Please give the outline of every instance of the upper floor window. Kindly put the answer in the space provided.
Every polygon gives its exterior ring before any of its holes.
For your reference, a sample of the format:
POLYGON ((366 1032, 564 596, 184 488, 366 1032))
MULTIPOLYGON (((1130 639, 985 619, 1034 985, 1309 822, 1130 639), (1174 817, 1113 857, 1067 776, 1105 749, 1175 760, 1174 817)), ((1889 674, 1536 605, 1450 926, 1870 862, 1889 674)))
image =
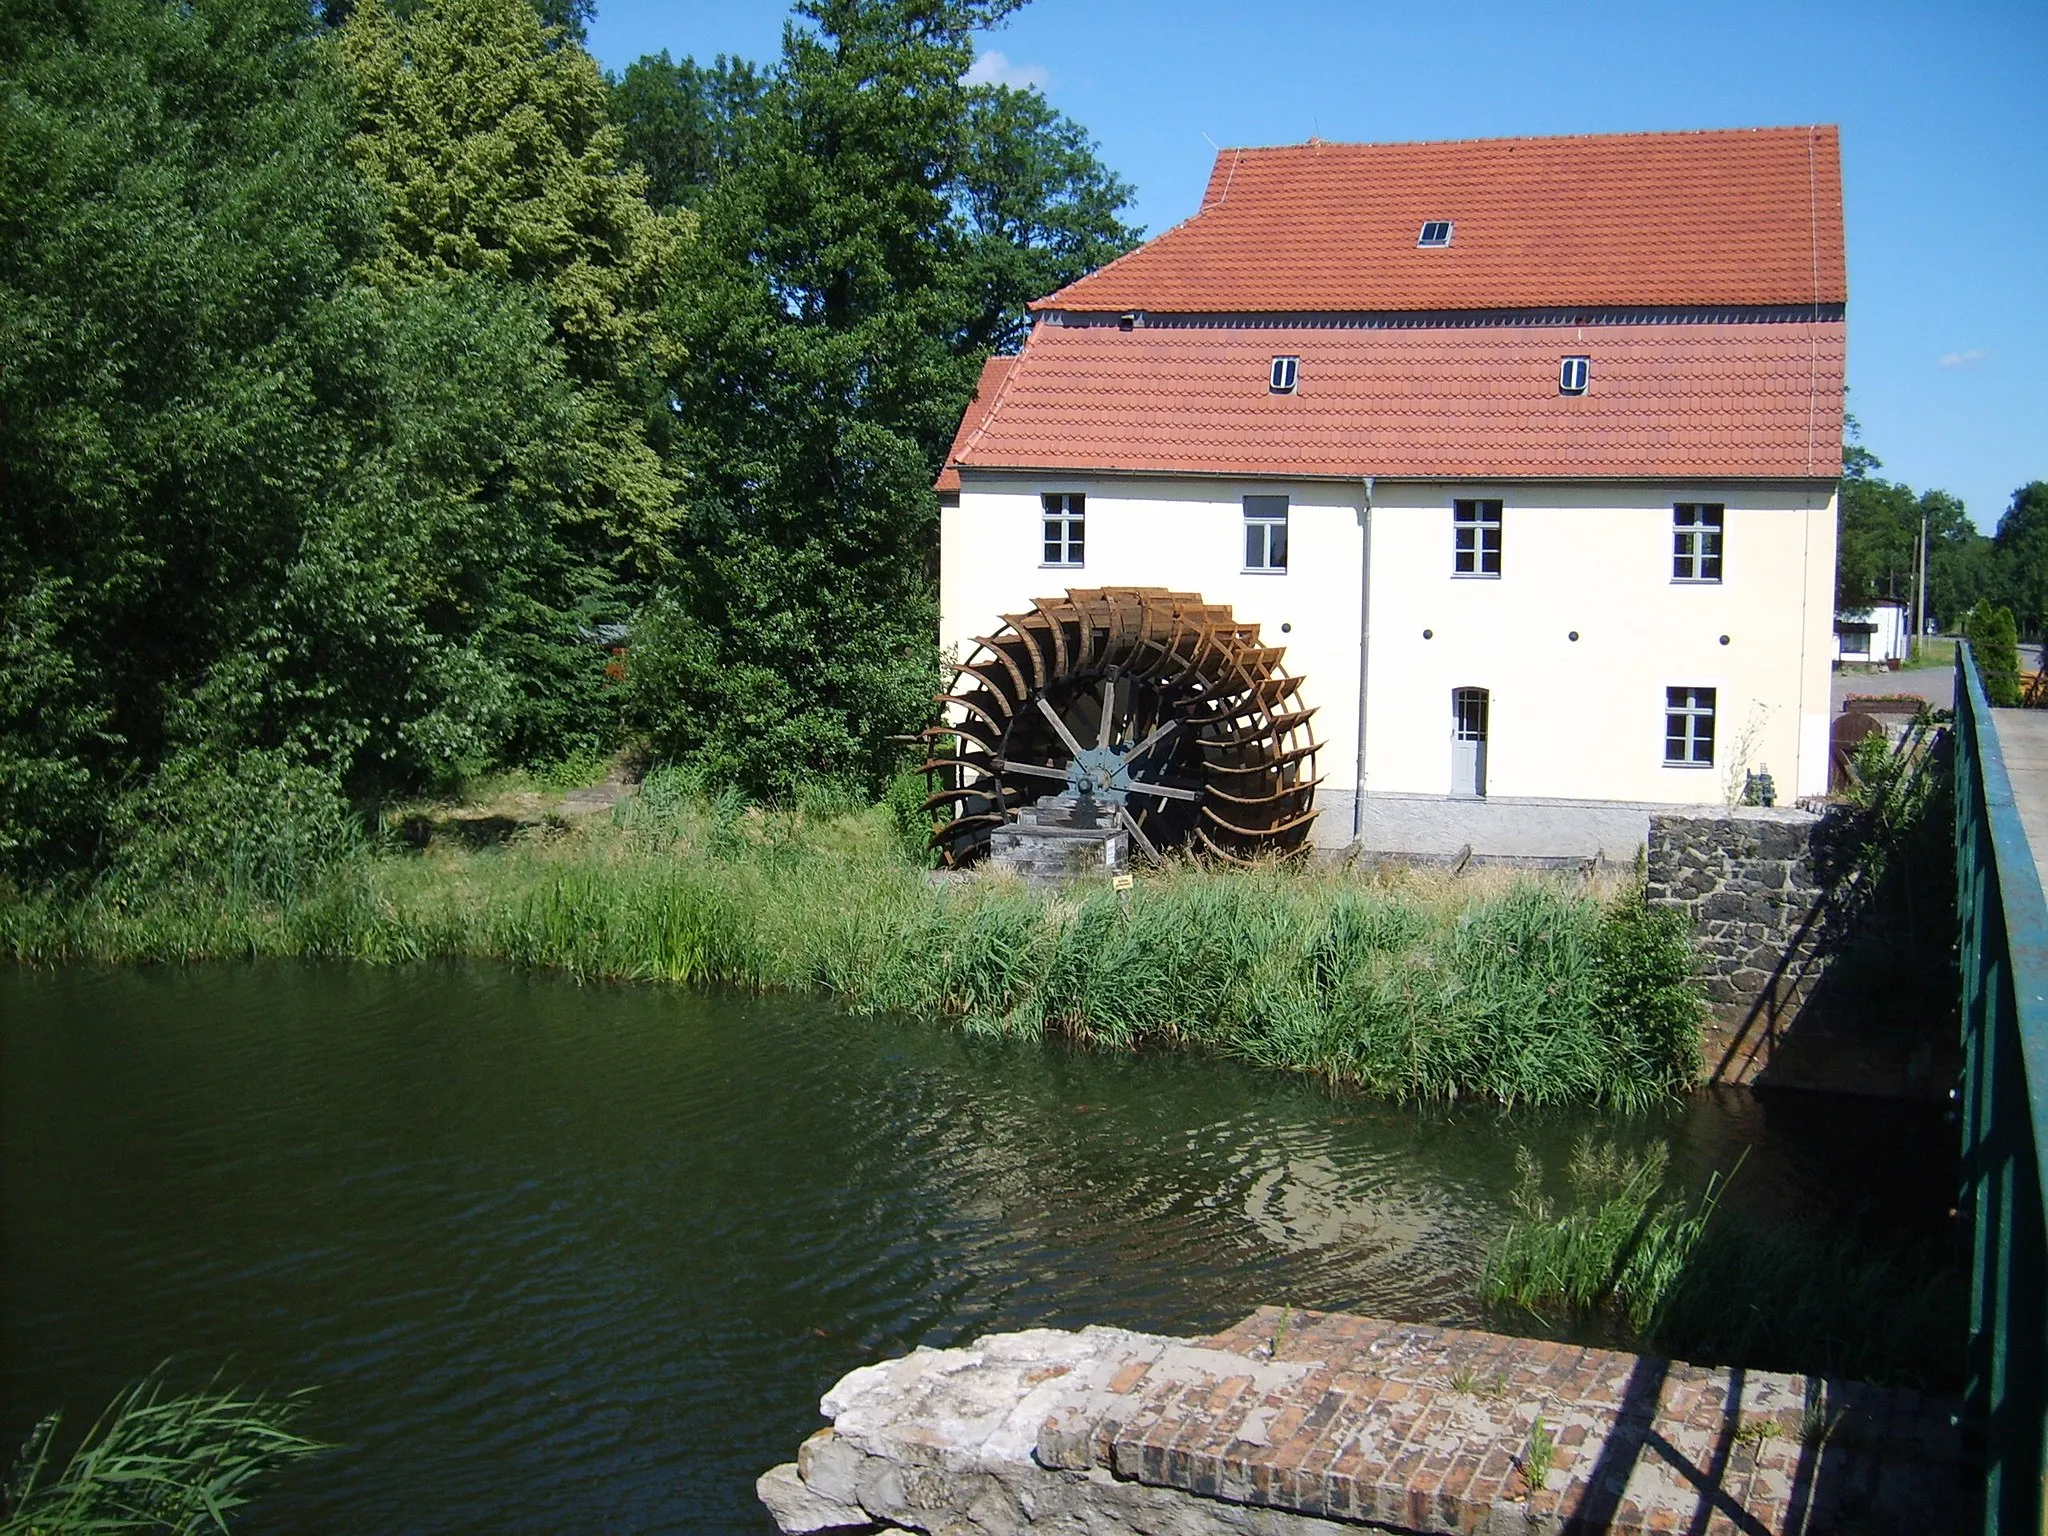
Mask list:
POLYGON ((1667 687, 1667 697, 1664 762, 1668 766, 1711 767, 1714 760, 1716 689, 1711 687, 1667 687))
POLYGON ((1503 503, 1498 500, 1460 500, 1454 501, 1454 573, 1458 575, 1499 577, 1502 567, 1502 531, 1503 503))
POLYGON ((1716 504, 1676 504, 1673 515, 1673 580, 1683 582, 1718 583, 1722 578, 1724 506, 1716 504))
POLYGON ((1243 498, 1245 539, 1245 570, 1284 572, 1288 564, 1288 498, 1284 495, 1248 495, 1243 498))
POLYGON ((1048 493, 1042 495, 1043 521, 1043 563, 1048 566, 1078 567, 1084 565, 1085 545, 1085 495, 1081 493, 1048 493))

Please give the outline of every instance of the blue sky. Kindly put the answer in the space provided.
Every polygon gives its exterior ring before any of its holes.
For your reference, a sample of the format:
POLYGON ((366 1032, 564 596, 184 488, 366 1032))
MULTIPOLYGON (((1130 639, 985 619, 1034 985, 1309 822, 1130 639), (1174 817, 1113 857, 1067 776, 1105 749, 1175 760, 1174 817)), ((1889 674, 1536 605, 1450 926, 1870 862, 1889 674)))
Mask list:
MULTIPOLYGON (((982 42, 978 72, 1038 87, 1099 140, 1103 160, 1138 188, 1134 217, 1154 234, 1195 212, 1216 145, 1426 139, 1835 122, 1843 131, 1850 282, 1850 406, 1889 477, 1957 493, 1988 532, 2020 483, 2048 477, 2048 4, 1834 5, 1718 0, 1714 4, 1308 3, 1264 5, 1227 0, 1037 0, 982 42)), ((590 45, 614 71, 646 52, 775 58, 788 6, 766 0, 600 0, 590 45)))

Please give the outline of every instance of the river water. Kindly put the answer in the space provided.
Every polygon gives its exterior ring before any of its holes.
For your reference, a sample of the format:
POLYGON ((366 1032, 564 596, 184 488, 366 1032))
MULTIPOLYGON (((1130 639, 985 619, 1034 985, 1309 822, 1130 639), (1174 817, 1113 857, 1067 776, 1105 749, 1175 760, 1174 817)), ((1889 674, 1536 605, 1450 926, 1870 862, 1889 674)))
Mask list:
POLYGON ((278 966, 0 973, 0 1434, 10 1449, 53 1406, 85 1420, 123 1383, 169 1357, 175 1379, 318 1389, 305 1427, 344 1449, 292 1471, 249 1528, 273 1532, 765 1532, 751 1481, 818 1425, 817 1396, 852 1366, 1000 1328, 1108 1322, 1181 1333, 1215 1329, 1272 1300, 1426 1321, 1488 1323, 1471 1295, 1478 1256, 1509 1216, 1518 1147, 1559 1164, 1582 1134, 1670 1142, 1675 1170, 1694 1187, 1750 1149, 1734 1198, 1818 1225, 1935 1230, 1954 1182, 1951 1134, 1935 1116, 1890 1105, 1709 1096, 1652 1116, 1401 1107, 1334 1096, 1310 1083, 1177 1055, 1120 1056, 969 1038, 946 1026, 847 1017, 824 1005, 576 984, 491 969, 278 966))

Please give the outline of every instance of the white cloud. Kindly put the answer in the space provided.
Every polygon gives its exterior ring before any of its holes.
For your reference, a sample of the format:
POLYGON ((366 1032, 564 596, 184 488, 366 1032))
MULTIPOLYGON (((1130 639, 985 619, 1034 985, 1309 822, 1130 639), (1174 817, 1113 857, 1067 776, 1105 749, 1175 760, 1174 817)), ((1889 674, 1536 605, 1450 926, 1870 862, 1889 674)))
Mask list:
POLYGON ((1949 369, 1973 367, 1986 359, 1989 354, 1983 349, 1971 348, 1952 352, 1940 357, 1938 365, 1944 369, 1949 369))
POLYGON ((1043 66, 1032 64, 1013 65, 1002 52, 991 50, 978 55, 964 77, 965 83, 1002 85, 1016 89, 1045 89, 1049 84, 1049 73, 1043 66))

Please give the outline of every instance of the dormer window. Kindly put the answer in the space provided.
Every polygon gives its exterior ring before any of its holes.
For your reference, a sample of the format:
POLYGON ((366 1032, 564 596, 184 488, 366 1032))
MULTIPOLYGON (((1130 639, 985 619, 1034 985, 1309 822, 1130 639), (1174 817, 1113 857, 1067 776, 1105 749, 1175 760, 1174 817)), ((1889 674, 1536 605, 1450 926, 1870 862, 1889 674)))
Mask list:
POLYGON ((1295 392, 1298 380, 1299 356, 1274 356, 1271 361, 1269 381, 1269 392, 1277 394, 1290 394, 1295 392))
POLYGON ((1421 227, 1417 242, 1418 247, 1445 247, 1451 243, 1453 232, 1453 222, 1446 220, 1433 220, 1424 222, 1421 227))
POLYGON ((1560 395, 1573 396, 1585 395, 1588 386, 1590 370, 1590 359, 1586 356, 1566 356, 1561 360, 1558 386, 1560 395))

